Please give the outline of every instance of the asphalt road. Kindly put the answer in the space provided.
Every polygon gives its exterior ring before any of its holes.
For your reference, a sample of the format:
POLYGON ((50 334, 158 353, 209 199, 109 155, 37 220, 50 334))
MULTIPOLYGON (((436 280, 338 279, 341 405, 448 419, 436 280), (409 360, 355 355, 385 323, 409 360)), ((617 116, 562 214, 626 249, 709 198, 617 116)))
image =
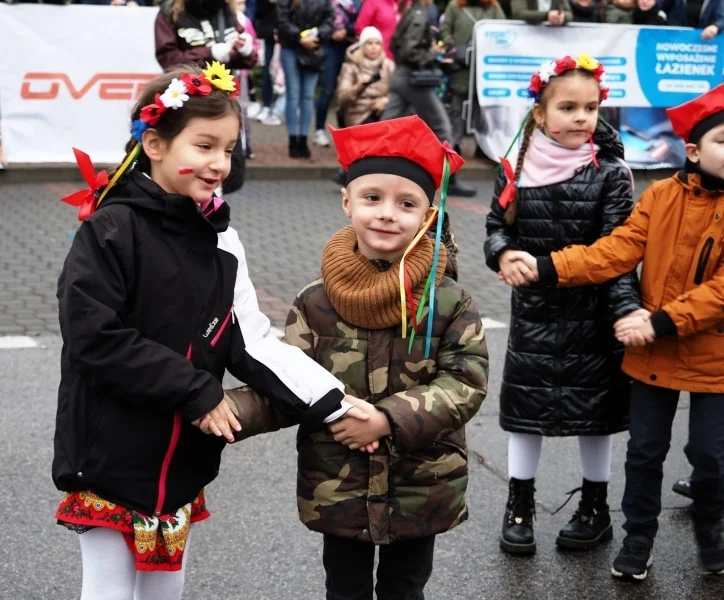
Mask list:
MULTIPOLYGON (((704 578, 699 574, 687 502, 670 491, 673 481, 690 470, 682 451, 687 437, 688 399, 684 397, 677 415, 673 442, 665 473, 661 527, 654 551, 655 560, 649 580, 639 585, 615 581, 609 570, 622 539, 620 504, 626 434, 616 436, 610 498, 616 525, 615 541, 587 554, 560 553, 553 544, 557 533, 573 512, 575 500, 555 516, 551 514, 581 482, 576 439, 546 439, 538 481, 537 533, 539 554, 527 559, 508 557, 497 548, 506 492, 506 434, 497 426, 498 398, 507 329, 491 327, 487 334, 491 359, 490 394, 482 410, 468 427, 470 466, 470 520, 437 540, 434 572, 426 594, 432 600, 572 599, 714 599, 724 597, 724 578, 704 578)), ((37 348, 0 350, 0 511, 0 599, 57 600, 79 598, 81 567, 77 536, 54 523, 53 514, 60 498, 51 481, 52 440, 59 373, 60 340, 55 332, 54 280, 76 225, 72 209, 56 204, 61 186, 42 185, 0 186, 0 334, 36 334, 37 348)), ((224 455, 220 477, 206 490, 212 518, 196 527, 189 558, 185 599, 295 600, 324 598, 324 579, 321 561, 321 536, 307 531, 297 520, 295 502, 295 457, 293 429, 230 446, 224 455)), ((344 223, 331 184, 306 182, 249 182, 243 198, 232 198, 236 224, 246 245, 254 280, 266 309, 281 316, 296 290, 317 273, 319 252, 327 236, 344 223)), ((507 292, 482 265, 483 223, 490 185, 480 181, 481 199, 451 206, 452 219, 463 250, 462 279, 488 318, 507 322, 507 292)))

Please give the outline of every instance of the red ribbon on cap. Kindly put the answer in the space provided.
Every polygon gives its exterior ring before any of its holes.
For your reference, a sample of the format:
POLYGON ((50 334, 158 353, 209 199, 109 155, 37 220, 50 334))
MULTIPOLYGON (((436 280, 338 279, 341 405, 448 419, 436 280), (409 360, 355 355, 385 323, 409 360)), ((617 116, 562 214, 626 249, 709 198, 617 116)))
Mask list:
POLYGON ((61 201, 73 206, 79 207, 78 219, 82 221, 86 220, 95 210, 95 196, 97 191, 102 187, 108 184, 109 179, 106 170, 96 173, 92 162, 89 156, 85 153, 75 148, 73 148, 79 170, 84 180, 88 184, 89 188, 85 190, 80 190, 61 199, 61 201))
POLYGON ((499 196, 498 201, 501 206, 504 210, 514 198, 516 189, 514 172, 510 163, 506 158, 500 158, 500 162, 507 180, 506 184, 499 196))

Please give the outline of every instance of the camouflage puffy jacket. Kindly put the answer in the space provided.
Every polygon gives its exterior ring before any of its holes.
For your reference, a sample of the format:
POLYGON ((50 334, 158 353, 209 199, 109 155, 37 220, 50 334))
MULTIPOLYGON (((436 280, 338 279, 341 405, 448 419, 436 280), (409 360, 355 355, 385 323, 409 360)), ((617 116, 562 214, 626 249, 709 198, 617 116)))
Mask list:
MULTIPOLYGON (((298 433, 298 509, 303 524, 315 531, 381 544, 444 532, 466 519, 467 455, 464 426, 477 412, 487 392, 488 356, 481 319, 470 297, 451 279, 445 278, 437 290, 431 355, 438 360, 424 360, 424 326, 409 355, 399 327, 380 330, 359 329, 341 320, 328 300, 321 279, 311 283, 297 296, 286 325, 287 342, 299 347, 345 383, 347 393, 375 404, 391 420, 393 433, 373 456, 335 442, 329 430, 301 426, 298 433)), ((269 401, 248 390, 235 390, 228 392, 243 428, 237 440, 294 424, 275 410, 269 401)))
POLYGON ((481 320, 471 299, 453 280, 445 279, 437 291, 431 356, 437 356, 437 361, 424 359, 424 331, 416 338, 410 355, 399 327, 380 330, 359 329, 342 321, 330 304, 320 278, 298 295, 286 324, 286 341, 301 348, 343 382, 347 393, 374 404, 388 415, 394 434, 372 455, 350 449, 334 441, 328 429, 314 430, 301 426, 298 435, 298 506, 301 520, 312 530, 381 544, 439 533, 452 528, 467 517, 465 497, 468 475, 464 425, 478 410, 487 392, 488 357, 481 320))

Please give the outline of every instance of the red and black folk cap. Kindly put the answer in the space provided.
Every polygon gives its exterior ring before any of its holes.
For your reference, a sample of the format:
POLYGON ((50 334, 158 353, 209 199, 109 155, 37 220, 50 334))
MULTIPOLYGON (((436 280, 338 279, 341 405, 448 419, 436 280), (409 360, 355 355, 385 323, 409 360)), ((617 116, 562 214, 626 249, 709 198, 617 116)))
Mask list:
POLYGON ((402 176, 420 185, 432 203, 435 192, 443 183, 445 157, 447 156, 450 176, 464 164, 464 160, 453 150, 447 142, 441 143, 433 132, 423 120, 415 115, 338 129, 328 126, 334 141, 340 165, 347 174, 346 183, 348 184, 356 178, 368 174, 390 174, 402 176))

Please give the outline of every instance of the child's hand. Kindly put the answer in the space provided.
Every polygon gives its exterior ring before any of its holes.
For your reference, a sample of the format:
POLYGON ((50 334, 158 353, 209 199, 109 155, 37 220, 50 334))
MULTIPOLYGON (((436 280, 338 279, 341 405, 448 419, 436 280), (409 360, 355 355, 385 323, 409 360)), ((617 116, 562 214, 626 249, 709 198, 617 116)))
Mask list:
POLYGON ((614 325, 615 335, 618 340, 627 346, 642 346, 651 343, 655 340, 655 334, 650 319, 650 312, 645 309, 639 309, 618 320, 614 325))
POLYGON ((345 395, 344 400, 353 407, 344 414, 343 418, 351 418, 363 421, 369 420, 371 413, 369 409, 372 405, 365 401, 350 395, 345 395))
POLYGON ((329 429, 334 435, 334 439, 353 450, 362 449, 369 452, 377 449, 379 439, 391 434, 390 424, 385 414, 369 403, 369 419, 365 421, 349 418, 344 418, 330 425, 329 429), (377 446, 373 445, 377 441, 377 446))
POLYGON ((234 42, 234 46, 237 52, 242 56, 249 56, 253 51, 253 45, 254 41, 252 36, 247 33, 242 33, 234 42))
POLYGON ((513 250, 505 250, 499 258, 499 265, 500 269, 499 278, 509 285, 515 287, 527 285, 536 282, 538 278, 537 261, 533 256, 526 252, 513 250))
POLYGON ((234 443, 234 437, 232 429, 238 432, 242 429, 232 409, 233 403, 227 400, 225 395, 219 404, 205 416, 192 422, 192 424, 198 426, 203 433, 216 435, 225 437, 230 443, 234 443))

